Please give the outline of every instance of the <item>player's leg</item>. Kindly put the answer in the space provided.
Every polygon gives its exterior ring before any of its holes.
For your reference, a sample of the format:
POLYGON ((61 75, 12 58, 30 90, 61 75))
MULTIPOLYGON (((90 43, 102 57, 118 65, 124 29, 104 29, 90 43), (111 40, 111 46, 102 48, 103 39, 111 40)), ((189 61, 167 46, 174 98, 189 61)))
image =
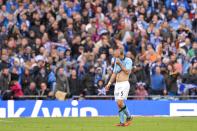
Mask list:
POLYGON ((123 126, 124 124, 124 114, 123 110, 121 110, 123 106, 123 101, 120 96, 120 86, 119 88, 118 83, 117 85, 116 83, 114 92, 115 100, 116 102, 119 110, 118 114, 119 112, 120 123, 115 126, 123 126))
POLYGON ((127 126, 131 124, 132 118, 129 110, 127 106, 125 105, 124 104, 123 111, 127 118, 126 119, 125 126, 127 126))
POLYGON ((127 106, 125 105, 127 104, 124 104, 123 109, 124 114, 125 114, 128 119, 131 118, 131 115, 129 110, 127 106))
POLYGON ((117 105, 119 109, 119 110, 120 123, 122 123, 123 125, 124 121, 124 113, 123 109, 124 101, 119 99, 117 101, 117 105))
POLYGON ((117 103, 119 110, 120 125, 119 123, 117 126, 129 126, 131 123, 131 119, 132 121, 130 113, 127 107, 124 103, 124 100, 123 99, 119 99, 118 98, 117 103), (126 121, 126 123, 124 119, 124 118, 125 114, 127 118, 126 121))
MULTIPOLYGON (((127 118, 131 118, 131 115, 129 110, 128 107, 127 107, 125 102, 123 100, 123 111, 127 118)), ((123 97, 124 100, 127 100, 128 94, 130 89, 130 85, 127 85, 124 90, 123 93, 122 97, 123 97)))
MULTIPOLYGON (((123 100, 123 109, 122 107, 124 114, 125 114, 127 118, 126 119, 126 123, 124 124, 129 125, 131 124, 131 122, 132 118, 130 112, 128 108, 124 102, 123 100)), ((130 88, 130 84, 128 82, 125 86, 123 93, 123 96, 122 96, 124 100, 128 100, 127 99, 129 92, 130 88)))

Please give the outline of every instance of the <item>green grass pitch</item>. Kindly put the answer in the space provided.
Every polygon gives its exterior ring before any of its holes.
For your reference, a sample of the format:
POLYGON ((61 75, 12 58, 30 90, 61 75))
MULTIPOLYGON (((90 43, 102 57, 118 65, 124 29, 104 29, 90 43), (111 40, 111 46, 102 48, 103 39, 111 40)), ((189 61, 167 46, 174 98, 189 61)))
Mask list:
POLYGON ((113 126, 119 121, 118 117, 90 117, 88 118, 18 118, 0 119, 0 131, 197 131, 197 117, 135 117, 131 126, 127 127, 117 127, 113 126))

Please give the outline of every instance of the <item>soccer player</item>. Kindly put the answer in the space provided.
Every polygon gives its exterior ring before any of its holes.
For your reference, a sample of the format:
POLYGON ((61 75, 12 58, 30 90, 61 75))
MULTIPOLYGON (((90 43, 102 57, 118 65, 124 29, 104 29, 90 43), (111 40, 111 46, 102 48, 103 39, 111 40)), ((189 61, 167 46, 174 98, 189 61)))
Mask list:
POLYGON ((116 80, 115 88, 114 92, 115 100, 116 101, 119 108, 119 111, 120 123, 115 126, 129 126, 131 123, 132 118, 128 109, 124 102, 124 100, 126 100, 127 99, 130 88, 130 85, 128 80, 131 72, 132 66, 132 60, 129 58, 125 57, 124 53, 124 49, 116 49, 114 53, 115 58, 114 65, 113 74, 112 74, 110 79, 108 83, 105 88, 106 88, 106 91, 108 91, 112 83, 116 80), (125 123, 124 115, 126 115, 126 121, 125 123))

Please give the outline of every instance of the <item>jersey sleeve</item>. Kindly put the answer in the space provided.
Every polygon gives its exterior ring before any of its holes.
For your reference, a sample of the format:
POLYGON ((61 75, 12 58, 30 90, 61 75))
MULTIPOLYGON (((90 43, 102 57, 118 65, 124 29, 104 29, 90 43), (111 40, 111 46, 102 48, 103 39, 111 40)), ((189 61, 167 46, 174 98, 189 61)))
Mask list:
POLYGON ((132 68, 132 60, 130 59, 128 59, 126 63, 126 68, 127 70, 131 70, 132 68))

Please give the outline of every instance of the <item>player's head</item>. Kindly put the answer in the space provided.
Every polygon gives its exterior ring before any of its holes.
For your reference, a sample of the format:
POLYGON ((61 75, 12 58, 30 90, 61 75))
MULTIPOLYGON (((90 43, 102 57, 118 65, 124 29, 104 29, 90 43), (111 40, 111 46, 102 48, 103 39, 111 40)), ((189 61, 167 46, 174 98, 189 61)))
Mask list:
POLYGON ((114 50, 114 57, 119 58, 123 56, 124 56, 124 49, 122 48, 118 48, 114 50))

